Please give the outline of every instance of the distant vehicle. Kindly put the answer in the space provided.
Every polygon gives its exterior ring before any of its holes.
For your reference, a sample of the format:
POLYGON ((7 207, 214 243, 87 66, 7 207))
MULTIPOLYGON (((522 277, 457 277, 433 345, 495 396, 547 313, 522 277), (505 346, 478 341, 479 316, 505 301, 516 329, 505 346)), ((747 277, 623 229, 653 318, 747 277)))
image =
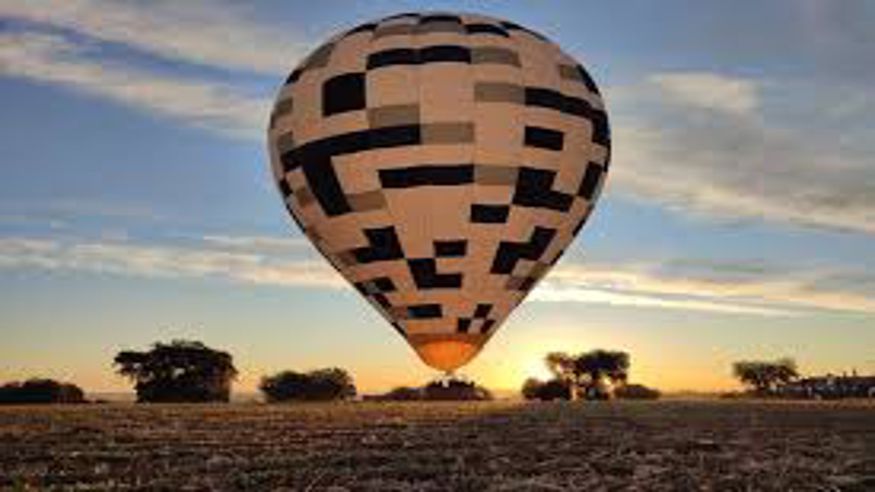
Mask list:
POLYGON ((844 375, 838 376, 829 374, 824 376, 803 378, 778 387, 777 393, 781 396, 799 398, 826 399, 853 398, 875 398, 875 376, 868 376, 844 375))

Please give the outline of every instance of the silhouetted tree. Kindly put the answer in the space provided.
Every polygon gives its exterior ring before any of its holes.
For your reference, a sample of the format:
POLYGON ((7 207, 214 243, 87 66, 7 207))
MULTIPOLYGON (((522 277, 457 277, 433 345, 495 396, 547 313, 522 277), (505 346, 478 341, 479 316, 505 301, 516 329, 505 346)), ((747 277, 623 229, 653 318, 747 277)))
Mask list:
POLYGON ((572 391, 572 395, 577 391, 581 391, 587 399, 601 399, 606 398, 610 395, 605 386, 608 381, 614 386, 623 385, 627 380, 630 361, 628 353, 621 351, 613 351, 597 349, 576 355, 559 352, 550 353, 544 358, 548 368, 557 380, 565 382, 572 391))
POLYGON ((591 397, 601 398, 608 395, 604 388, 605 379, 613 386, 620 386, 626 383, 628 376, 628 371, 630 363, 629 356, 626 352, 597 349, 580 355, 575 359, 575 372, 586 375, 588 383, 585 388, 586 394, 591 397))
POLYGON ((274 375, 262 378, 259 387, 268 402, 295 401, 323 401, 347 399, 356 396, 356 389, 352 378, 345 370, 338 368, 326 368, 303 373, 292 371, 284 371, 274 375))
POLYGON ((541 386, 545 383, 535 378, 529 378, 525 380, 521 389, 521 393, 524 399, 528 400, 532 400, 539 399, 539 394, 541 386))
POLYGON ((0 387, 0 404, 38 404, 61 403, 85 403, 84 393, 80 387, 70 383, 63 383, 49 379, 34 378, 23 382, 10 382, 0 387))
POLYGON ((614 396, 619 399, 657 399, 661 397, 661 393, 658 389, 651 388, 641 384, 625 384, 618 387, 614 392, 614 396))
POLYGON ((568 382, 555 378, 544 382, 534 378, 529 378, 524 383, 522 390, 522 394, 525 399, 530 400, 552 401, 553 400, 569 400, 571 397, 571 390, 568 382))
POLYGON ((783 358, 773 361, 738 361, 733 364, 733 375, 743 383, 751 388, 755 394, 765 395, 774 393, 778 385, 788 383, 799 377, 795 361, 790 358, 783 358))
POLYGON ((566 383, 569 388, 580 385, 579 375, 575 371, 574 361, 575 357, 563 352, 550 352, 545 357, 545 363, 548 369, 553 375, 555 379, 566 383))
POLYGON ((117 354, 114 361, 118 373, 134 381, 138 402, 197 402, 228 401, 230 396, 230 387, 237 374, 229 353, 212 349, 197 341, 175 340, 168 344, 157 342, 146 352, 131 351, 122 351, 117 354))

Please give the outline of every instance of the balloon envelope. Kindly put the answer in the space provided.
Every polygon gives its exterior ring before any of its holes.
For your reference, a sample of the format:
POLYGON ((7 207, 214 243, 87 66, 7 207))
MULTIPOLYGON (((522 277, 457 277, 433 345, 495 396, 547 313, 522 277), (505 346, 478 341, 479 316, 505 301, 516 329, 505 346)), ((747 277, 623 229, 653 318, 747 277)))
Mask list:
POLYGON ((362 25, 336 36, 312 52, 289 76, 276 100, 267 130, 273 171, 287 209, 321 253, 374 305, 429 366, 450 372, 473 358, 511 312, 559 258, 590 215, 608 170, 611 147, 607 117, 598 89, 582 65, 543 36, 513 23, 479 15, 403 14, 362 25))

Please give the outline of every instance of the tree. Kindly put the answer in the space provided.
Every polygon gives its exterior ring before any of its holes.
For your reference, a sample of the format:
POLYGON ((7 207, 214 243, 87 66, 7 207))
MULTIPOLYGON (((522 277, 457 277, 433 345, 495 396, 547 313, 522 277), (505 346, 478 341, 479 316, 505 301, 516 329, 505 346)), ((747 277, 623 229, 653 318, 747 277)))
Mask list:
POLYGON ((779 385, 788 383, 798 378, 797 366, 794 360, 790 358, 783 358, 773 361, 738 361, 733 364, 733 375, 741 382, 751 388, 753 393, 761 395, 773 394, 779 385))
POLYGON ((555 378, 544 382, 534 378, 529 378, 524 382, 521 393, 526 400, 539 400, 543 401, 562 400, 567 400, 571 399, 571 389, 567 382, 555 378))
POLYGON ((566 353, 558 352, 549 353, 545 358, 545 362, 548 368, 554 375, 555 379, 565 382, 571 390, 573 394, 580 390, 587 399, 600 399, 607 398, 610 394, 606 386, 608 382, 613 386, 622 385, 627 381, 630 362, 629 356, 627 352, 597 349, 592 351, 583 353, 573 356, 566 353))
POLYGON ((534 400, 539 399, 540 390, 544 383, 536 378, 529 378, 525 380, 521 389, 521 394, 525 400, 534 400))
POLYGON ((82 389, 72 383, 64 383, 49 379, 33 378, 23 382, 10 382, 0 387, 0 404, 38 404, 61 403, 82 403, 86 401, 82 389))
POLYGON ((574 372, 585 376, 584 392, 587 397, 598 399, 606 398, 610 394, 605 387, 605 379, 613 386, 623 385, 628 380, 628 371, 630 363, 629 356, 626 352, 597 349, 577 356, 574 365, 574 372))
POLYGON ((356 389, 352 378, 345 370, 338 368, 326 368, 303 373, 292 371, 283 371, 272 376, 262 378, 259 387, 268 402, 295 401, 324 401, 348 399, 356 396, 356 389))
POLYGON ((118 352, 114 360, 114 365, 120 375, 128 377, 134 382, 138 402, 194 402, 229 401, 231 384, 237 375, 230 353, 212 349, 197 341, 175 340, 168 344, 157 342, 146 352, 129 351, 118 352))

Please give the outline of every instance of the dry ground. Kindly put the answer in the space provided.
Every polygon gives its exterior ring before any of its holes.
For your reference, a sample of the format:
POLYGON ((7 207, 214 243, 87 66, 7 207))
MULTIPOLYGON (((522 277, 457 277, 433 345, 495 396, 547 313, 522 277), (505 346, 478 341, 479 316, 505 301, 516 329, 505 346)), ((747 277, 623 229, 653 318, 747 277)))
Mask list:
POLYGON ((254 404, 192 406, 178 405, 112 405, 0 408, 0 488, 9 489, 275 490, 717 490, 875 490, 875 405, 868 403, 669 401, 641 402, 534 404, 503 402, 476 404, 366 403, 271 406, 254 404))

